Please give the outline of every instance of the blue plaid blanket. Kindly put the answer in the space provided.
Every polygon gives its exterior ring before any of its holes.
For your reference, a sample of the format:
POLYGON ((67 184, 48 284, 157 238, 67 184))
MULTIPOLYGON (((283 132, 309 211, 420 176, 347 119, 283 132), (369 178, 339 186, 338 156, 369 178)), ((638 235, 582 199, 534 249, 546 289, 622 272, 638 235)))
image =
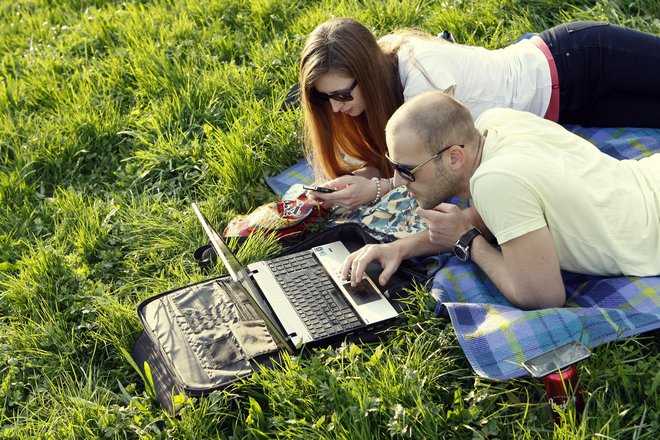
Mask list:
MULTIPOLYGON (((526 371, 520 366, 523 361, 573 340, 578 340, 592 348, 603 343, 660 328, 660 277, 597 277, 564 272, 563 277, 568 295, 565 307, 535 311, 523 311, 510 304, 476 265, 463 263, 447 253, 434 258, 440 268, 435 275, 431 293, 437 298, 436 313, 440 315, 448 313, 461 346, 475 372, 481 376, 496 379, 507 379, 525 375, 526 371)), ((588 128, 567 125, 568 129, 590 141, 605 153, 620 159, 637 159, 660 151, 660 129, 588 128)), ((311 171, 304 159, 277 177, 266 180, 280 196, 293 184, 311 181, 311 171)))
MULTIPOLYGON (((441 266, 434 278, 432 293, 438 300, 435 313, 439 315, 448 312, 460 344, 477 375, 497 379, 508 379, 528 374, 521 366, 521 362, 576 339, 591 348, 603 343, 660 328, 660 277, 597 277, 566 272, 562 273, 567 293, 566 307, 532 311, 523 311, 510 304, 477 266, 460 262, 456 257, 444 255, 437 258, 441 266)), ((570 130, 594 143, 601 151, 620 159, 637 159, 660 151, 660 130, 650 129, 585 128, 578 126, 567 126, 570 130)))
MULTIPOLYGON (((314 182, 312 166, 304 159, 301 160, 283 172, 278 175, 267 177, 265 180, 267 185, 272 189, 274 193, 283 198, 285 198, 285 194, 295 186, 303 184, 310 184, 314 182)), ((301 193, 303 191, 301 186, 300 191, 301 193)))

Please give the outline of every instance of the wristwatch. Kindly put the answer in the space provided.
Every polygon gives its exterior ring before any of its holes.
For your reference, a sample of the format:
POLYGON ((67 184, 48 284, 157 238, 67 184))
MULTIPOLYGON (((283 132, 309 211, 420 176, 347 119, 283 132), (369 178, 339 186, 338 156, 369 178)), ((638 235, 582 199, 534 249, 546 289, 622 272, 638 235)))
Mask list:
POLYGON ((482 235, 481 231, 475 227, 470 230, 461 236, 456 242, 453 247, 453 251, 457 258, 462 261, 468 261, 470 258, 470 250, 472 242, 477 235, 482 235))

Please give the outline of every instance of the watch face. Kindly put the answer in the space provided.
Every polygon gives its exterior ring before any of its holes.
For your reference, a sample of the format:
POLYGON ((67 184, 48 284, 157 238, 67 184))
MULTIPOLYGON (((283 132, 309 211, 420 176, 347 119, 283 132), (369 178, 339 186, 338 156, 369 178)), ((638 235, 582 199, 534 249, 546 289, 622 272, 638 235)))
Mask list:
POLYGON ((468 250, 469 252, 469 247, 463 247, 463 246, 459 244, 455 244, 453 249, 454 253, 459 260, 463 261, 467 261, 469 257, 468 250))

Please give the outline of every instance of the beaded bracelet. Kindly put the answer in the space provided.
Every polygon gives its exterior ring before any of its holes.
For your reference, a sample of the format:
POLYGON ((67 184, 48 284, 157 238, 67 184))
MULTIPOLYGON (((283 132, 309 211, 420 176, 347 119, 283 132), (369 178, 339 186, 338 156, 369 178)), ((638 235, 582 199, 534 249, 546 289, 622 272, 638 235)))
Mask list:
POLYGON ((376 193, 375 197, 368 205, 368 206, 372 206, 374 205, 380 200, 381 196, 381 185, 380 178, 375 177, 371 180, 376 182, 376 193))
POLYGON ((392 191, 394 188, 393 178, 388 178, 386 180, 388 184, 389 191, 388 192, 392 191))

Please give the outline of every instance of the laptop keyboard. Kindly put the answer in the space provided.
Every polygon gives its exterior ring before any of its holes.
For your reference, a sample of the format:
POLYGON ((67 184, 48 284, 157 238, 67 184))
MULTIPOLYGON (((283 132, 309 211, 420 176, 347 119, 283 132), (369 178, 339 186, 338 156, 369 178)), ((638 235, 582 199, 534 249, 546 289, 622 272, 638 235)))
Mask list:
POLYGON ((352 329, 362 324, 355 312, 310 252, 282 257, 267 262, 276 279, 286 293, 295 309, 314 339, 320 338, 352 329))

